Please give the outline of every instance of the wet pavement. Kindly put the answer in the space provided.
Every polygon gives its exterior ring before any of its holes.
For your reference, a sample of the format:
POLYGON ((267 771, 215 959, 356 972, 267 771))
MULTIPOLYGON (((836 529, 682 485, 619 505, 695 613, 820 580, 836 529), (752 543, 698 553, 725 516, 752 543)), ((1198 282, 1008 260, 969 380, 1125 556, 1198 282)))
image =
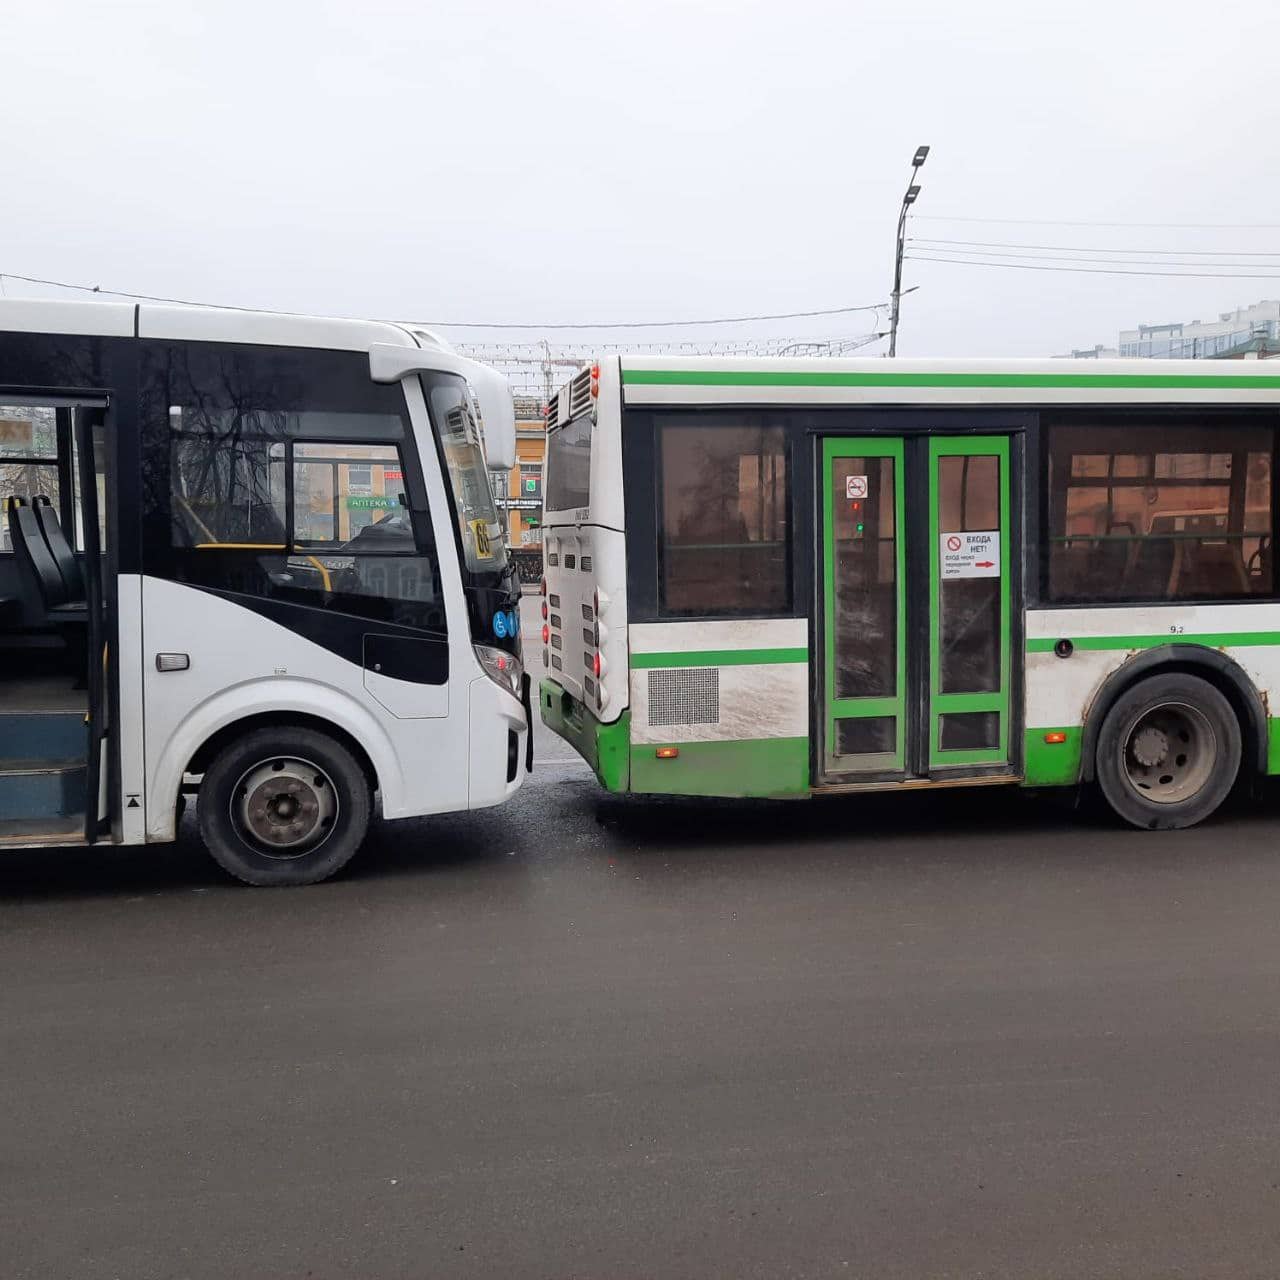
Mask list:
POLYGON ((548 743, 524 792, 504 810, 384 825, 345 875, 303 891, 252 891, 227 882, 187 828, 177 848, 7 855, 0 863, 0 1091, 0 1273, 7 1277, 1231 1276, 1272 1275, 1280 1268, 1280 870, 1276 800, 1237 803, 1212 825, 1185 833, 1132 833, 1059 800, 983 791, 782 803, 662 802, 605 798, 571 752, 548 743))

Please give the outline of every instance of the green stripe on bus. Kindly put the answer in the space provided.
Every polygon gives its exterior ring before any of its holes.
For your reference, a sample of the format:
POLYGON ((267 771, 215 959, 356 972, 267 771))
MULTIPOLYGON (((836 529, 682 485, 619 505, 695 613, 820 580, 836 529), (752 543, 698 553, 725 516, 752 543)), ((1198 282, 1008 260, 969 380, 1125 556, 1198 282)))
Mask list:
MULTIPOLYGON (((1077 651, 1107 651, 1152 648, 1168 644, 1192 644, 1220 648, 1254 647, 1280 645, 1280 632, 1272 631, 1253 632, 1193 633, 1168 632, 1154 635, 1062 637, 1068 639, 1077 651)), ((1027 652, 1034 653, 1052 652, 1059 638, 1033 638, 1026 641, 1027 652)))
POLYGON ((1198 374, 1189 376, 1132 374, 913 373, 773 370, 694 370, 624 369, 622 375, 624 385, 863 387, 1007 388, 1012 387, 1126 389, 1280 389, 1280 377, 1269 375, 1198 374))
POLYGON ((807 663, 810 655, 808 648, 771 648, 759 649, 673 652, 631 653, 630 664, 635 669, 652 668, 715 667, 739 665, 768 665, 790 663, 807 663))

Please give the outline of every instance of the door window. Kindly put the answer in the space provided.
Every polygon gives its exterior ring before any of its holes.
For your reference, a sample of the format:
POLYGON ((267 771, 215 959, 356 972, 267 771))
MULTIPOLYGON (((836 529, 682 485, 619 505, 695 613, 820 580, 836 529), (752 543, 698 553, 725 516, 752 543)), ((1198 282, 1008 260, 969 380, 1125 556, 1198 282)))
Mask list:
MULTIPOLYGON (((4 511, 8 496, 16 494, 29 500, 39 495, 48 496, 56 511, 61 512, 58 455, 57 411, 53 407, 37 406, 0 405, 0 511, 4 511)), ((12 552, 7 519, 0 518, 0 551, 12 552)))
POLYGON ((834 555, 834 629, 835 635, 834 694, 839 699, 895 696, 898 688, 897 593, 896 458, 836 458, 832 465, 832 551, 834 555))
POLYGON ((960 537, 963 559, 949 562, 957 566, 954 576, 947 571, 948 555, 942 554, 944 568, 939 583, 939 686, 942 693, 991 692, 1000 688, 1000 604, 1002 587, 998 561, 1001 538, 1000 493, 1000 460, 997 456, 945 456, 938 459, 938 519, 941 536, 948 545, 960 535, 993 534, 989 543, 978 542, 967 536, 960 537), (986 545, 989 551, 974 550, 986 545))

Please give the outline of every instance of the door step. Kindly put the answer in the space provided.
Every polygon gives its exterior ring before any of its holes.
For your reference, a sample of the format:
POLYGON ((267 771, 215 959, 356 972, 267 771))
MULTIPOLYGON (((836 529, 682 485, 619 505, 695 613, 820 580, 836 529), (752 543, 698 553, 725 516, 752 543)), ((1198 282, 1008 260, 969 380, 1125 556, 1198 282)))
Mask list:
POLYGON ((926 778, 913 778, 884 781, 871 781, 827 782, 812 787, 813 794, 835 794, 851 792, 887 792, 932 789, 950 789, 966 787, 1020 784, 1023 780, 1021 773, 1009 773, 982 776, 926 778))
POLYGON ((24 709, 20 711, 0 711, 0 771, 9 768, 13 761, 65 761, 85 758, 87 731, 83 711, 24 709))
POLYGON ((84 845, 84 818, 82 813, 35 821, 0 821, 0 849, 17 849, 35 846, 67 846, 84 845))
POLYGON ((19 761, 0 766, 0 822, 8 821, 27 822, 68 817, 84 811, 86 790, 87 768, 82 758, 58 761, 19 761))

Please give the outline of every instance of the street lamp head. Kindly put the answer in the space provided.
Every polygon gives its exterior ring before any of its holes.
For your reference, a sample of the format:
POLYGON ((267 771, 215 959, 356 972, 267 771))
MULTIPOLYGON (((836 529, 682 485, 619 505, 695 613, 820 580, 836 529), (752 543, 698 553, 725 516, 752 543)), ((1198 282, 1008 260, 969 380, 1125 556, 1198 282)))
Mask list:
POLYGON ((904 205, 910 205, 914 203, 918 196, 921 190, 920 186, 912 184, 907 188, 903 201, 904 205))
POLYGON ((931 148, 927 145, 920 145, 916 151, 912 163, 914 168, 919 168, 925 161, 931 148))

